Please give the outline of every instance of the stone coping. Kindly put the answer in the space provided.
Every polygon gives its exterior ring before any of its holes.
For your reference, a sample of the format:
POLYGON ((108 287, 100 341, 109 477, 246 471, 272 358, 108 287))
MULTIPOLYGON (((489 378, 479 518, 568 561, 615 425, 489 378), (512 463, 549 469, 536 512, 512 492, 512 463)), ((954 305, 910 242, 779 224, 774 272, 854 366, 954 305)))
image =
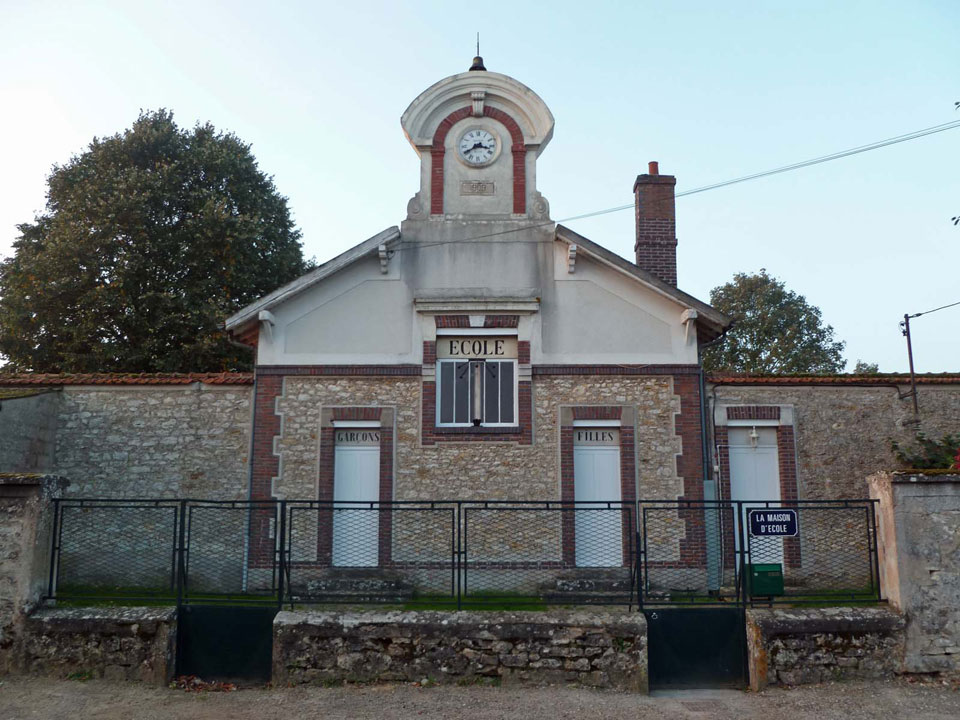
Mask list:
POLYGON ((280 611, 274 619, 274 627, 341 627, 345 628, 387 625, 410 627, 418 626, 440 629, 447 627, 491 628, 498 632, 551 633, 555 628, 575 626, 584 627, 601 627, 612 635, 634 635, 646 632, 646 619, 642 612, 629 613, 608 611, 559 610, 542 612, 525 611, 507 612, 473 611, 444 612, 440 611, 374 611, 364 612, 280 611))
POLYGON ((47 607, 36 610, 27 618, 28 628, 45 632, 81 633, 86 632, 139 635, 156 633, 158 625, 175 622, 177 615, 176 607, 154 607, 126 606, 124 607, 95 607, 63 608, 47 607))
POLYGON ((20 500, 40 497, 46 499, 60 496, 62 492, 70 483, 68 479, 63 476, 37 473, 12 472, 14 473, 0 473, 0 497, 7 498, 12 498, 20 500))
POLYGON ((65 477, 57 475, 29 472, 0 472, 0 485, 13 485, 30 486, 55 485, 61 488, 65 487, 69 484, 69 480, 65 477))
POLYGON ((890 474, 891 482, 900 484, 907 483, 960 483, 960 471, 904 471, 900 472, 895 472, 890 474))
POLYGON ((831 608, 810 608, 770 609, 752 608, 747 610, 751 622, 759 628, 765 637, 771 637, 783 635, 822 633, 857 633, 876 632, 889 633, 902 630, 907 622, 901 614, 888 607, 833 607, 831 608))

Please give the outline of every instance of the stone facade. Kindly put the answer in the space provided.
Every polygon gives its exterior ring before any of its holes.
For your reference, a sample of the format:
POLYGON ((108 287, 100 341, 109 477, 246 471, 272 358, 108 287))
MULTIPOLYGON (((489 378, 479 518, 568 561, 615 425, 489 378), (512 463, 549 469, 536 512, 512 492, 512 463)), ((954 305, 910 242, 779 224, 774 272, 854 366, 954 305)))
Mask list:
POLYGON ((60 493, 65 483, 62 478, 28 474, 14 475, 0 475, 0 675, 14 667, 17 646, 26 616, 37 603, 45 591, 47 582, 52 514, 49 510, 50 500, 60 493))
POLYGON ((893 606, 902 610, 907 617, 906 640, 903 670, 909 672, 960 672, 960 475, 882 474, 869 477, 871 495, 879 499, 879 546, 881 579, 887 596, 893 606))
POLYGON ((274 621, 273 682, 278 685, 286 684, 391 681, 424 681, 468 684, 490 682, 545 684, 575 684, 640 692, 647 691, 646 623, 642 614, 618 615, 599 612, 447 613, 425 612, 390 612, 355 614, 280 612, 274 621))
POLYGON ((769 684, 796 685, 817 683, 834 680, 865 679, 886 679, 900 671, 904 644, 903 630, 905 623, 903 616, 886 608, 829 608, 825 609, 751 609, 747 611, 748 662, 751 688, 758 691, 769 684))
POLYGON ((57 413, 57 395, 50 391, 34 391, 14 388, 6 391, 0 387, 0 472, 47 472, 53 468, 57 413))
MULTIPOLYGON (((769 405, 793 406, 799 498, 805 500, 867 497, 866 477, 872 473, 896 467, 897 462, 890 448, 891 439, 909 445, 918 427, 910 424, 913 409, 909 398, 901 400, 898 395, 910 389, 901 380, 863 379, 861 384, 830 384, 830 378, 800 379, 776 378, 766 382, 753 381, 747 378, 728 385, 719 377, 707 388, 715 406, 769 405)), ((924 384, 919 385, 921 421, 919 428, 931 437, 938 438, 947 433, 955 433, 960 426, 960 384, 924 384)))
POLYGON ((135 680, 164 686, 174 675, 176 628, 176 611, 172 608, 115 607, 111 608, 44 609, 33 614, 27 621, 18 664, 24 672, 61 678, 80 677, 113 680, 135 680))
POLYGON ((282 418, 282 435, 274 444, 280 458, 281 478, 276 486, 278 493, 287 498, 316 498, 321 414, 323 407, 383 406, 395 408, 396 459, 393 498, 399 500, 466 499, 560 500, 559 427, 561 407, 576 405, 621 405, 636 408, 637 465, 641 496, 673 498, 683 494, 684 483, 677 473, 677 457, 683 449, 675 427, 675 415, 680 412, 680 399, 674 394, 672 377, 625 376, 553 377, 538 378, 533 384, 534 443, 528 446, 512 442, 446 442, 433 445, 421 445, 420 378, 295 377, 286 377, 276 407, 282 418))

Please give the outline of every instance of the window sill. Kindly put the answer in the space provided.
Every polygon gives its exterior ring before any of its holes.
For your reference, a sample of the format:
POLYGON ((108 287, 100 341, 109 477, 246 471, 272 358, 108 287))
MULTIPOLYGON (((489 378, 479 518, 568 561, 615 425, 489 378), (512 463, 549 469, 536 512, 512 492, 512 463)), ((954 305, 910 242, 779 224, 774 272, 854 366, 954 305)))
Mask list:
POLYGON ((435 426, 432 431, 434 435, 516 435, 522 432, 521 426, 509 426, 477 427, 473 426, 465 427, 455 427, 435 426))

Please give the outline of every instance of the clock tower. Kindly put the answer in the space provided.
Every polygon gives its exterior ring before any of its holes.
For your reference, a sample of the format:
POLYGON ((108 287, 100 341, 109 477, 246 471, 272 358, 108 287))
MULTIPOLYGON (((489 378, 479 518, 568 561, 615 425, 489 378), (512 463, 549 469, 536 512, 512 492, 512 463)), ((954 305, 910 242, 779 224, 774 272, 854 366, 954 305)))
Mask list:
POLYGON ((525 85, 506 75, 487 71, 478 56, 469 70, 440 80, 416 98, 402 115, 401 122, 404 132, 421 159, 420 189, 408 204, 406 230, 412 230, 422 222, 481 222, 514 224, 549 220, 549 205, 536 188, 536 161, 552 136, 555 120, 543 100, 525 85))

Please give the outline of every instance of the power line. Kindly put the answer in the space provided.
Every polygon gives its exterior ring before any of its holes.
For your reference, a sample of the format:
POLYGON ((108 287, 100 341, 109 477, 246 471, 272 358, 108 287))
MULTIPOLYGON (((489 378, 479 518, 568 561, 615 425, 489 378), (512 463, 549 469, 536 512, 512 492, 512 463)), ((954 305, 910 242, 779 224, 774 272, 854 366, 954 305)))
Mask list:
MULTIPOLYGON (((776 168, 676 193, 677 198, 700 193, 820 164, 942 132, 960 127, 960 119, 922 129, 874 142, 776 168)), ((581 220, 634 208, 635 204, 631 203, 568 217, 553 221, 548 221, 500 231, 472 236, 468 238, 438 241, 430 243, 414 242, 411 246, 427 248, 434 246, 467 242, 509 234, 554 224, 581 220)), ((397 252, 403 248, 396 248, 397 252)))
POLYGON ((960 127, 960 121, 950 122, 898 136, 837 152, 816 158, 745 176, 731 180, 725 181, 678 193, 677 197, 685 196, 786 172, 811 166, 881 148, 933 134, 960 127))
POLYGON ((960 305, 960 301, 952 303, 926 311, 909 315, 910 318, 913 318, 933 313, 938 311, 944 309, 960 305))

